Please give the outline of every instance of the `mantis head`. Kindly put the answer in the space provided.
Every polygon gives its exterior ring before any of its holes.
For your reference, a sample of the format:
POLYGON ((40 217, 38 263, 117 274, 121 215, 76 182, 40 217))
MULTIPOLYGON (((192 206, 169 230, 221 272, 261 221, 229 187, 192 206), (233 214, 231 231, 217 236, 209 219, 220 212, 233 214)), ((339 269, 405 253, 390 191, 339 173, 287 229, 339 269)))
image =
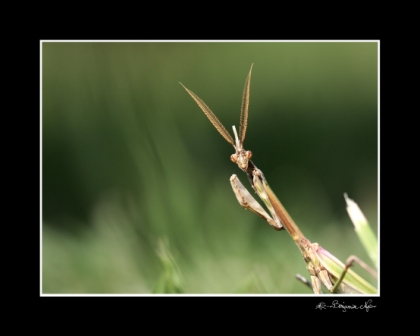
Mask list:
POLYGON ((232 126, 235 137, 235 144, 232 144, 236 150, 235 154, 230 155, 231 161, 237 164, 239 168, 245 172, 247 172, 248 164, 248 163, 252 156, 252 152, 250 151, 245 151, 243 148, 243 143, 240 142, 237 133, 235 126, 232 126))

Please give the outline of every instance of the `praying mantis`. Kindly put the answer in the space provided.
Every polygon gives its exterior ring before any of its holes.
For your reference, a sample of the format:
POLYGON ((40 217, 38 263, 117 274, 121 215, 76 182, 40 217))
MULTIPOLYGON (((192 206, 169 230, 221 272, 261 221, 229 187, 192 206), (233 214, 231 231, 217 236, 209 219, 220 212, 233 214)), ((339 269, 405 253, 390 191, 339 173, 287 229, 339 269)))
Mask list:
MULTIPOLYGON (((240 169, 246 173, 252 187, 270 212, 271 217, 241 183, 236 175, 232 175, 230 179, 231 186, 238 201, 241 206, 252 211, 264 219, 275 229, 280 231, 285 229, 299 248, 311 278, 311 284, 303 276, 297 275, 298 279, 307 285, 317 294, 322 294, 322 283, 331 293, 362 294, 377 294, 377 289, 349 268, 355 261, 377 278, 377 272, 355 256, 350 256, 345 264, 343 263, 317 243, 312 243, 304 235, 283 206, 268 184, 261 170, 259 170, 251 160, 252 152, 243 148, 247 126, 250 89, 250 82, 253 63, 246 79, 243 93, 240 119, 239 136, 234 125, 233 127, 234 139, 229 133, 209 107, 197 95, 180 83, 187 92, 195 101, 221 135, 234 147, 235 153, 231 155, 231 161, 237 164, 240 169)), ((348 207, 354 202, 345 195, 348 207)))

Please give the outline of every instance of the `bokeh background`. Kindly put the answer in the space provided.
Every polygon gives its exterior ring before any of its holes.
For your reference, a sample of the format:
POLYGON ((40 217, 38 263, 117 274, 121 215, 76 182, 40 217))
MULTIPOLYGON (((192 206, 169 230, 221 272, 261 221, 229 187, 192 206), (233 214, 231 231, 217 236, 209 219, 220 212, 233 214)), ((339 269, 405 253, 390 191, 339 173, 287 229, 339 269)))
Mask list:
MULTIPOLYGON (((54 293, 142 294, 159 293, 215 294, 312 293, 309 289, 295 279, 295 273, 309 277, 299 251, 285 231, 277 232, 255 214, 240 207, 231 189, 229 178, 235 173, 248 188, 247 178, 229 158, 234 150, 213 127, 193 100, 177 82, 182 83, 205 101, 229 131, 232 125, 238 126, 244 81, 253 62, 248 129, 244 147, 253 152, 253 161, 264 173, 270 185, 301 229, 312 242, 317 242, 343 261, 352 253, 368 261, 345 209, 344 191, 358 203, 376 231, 378 219, 378 44, 374 42, 127 42, 46 42, 41 43, 42 80, 42 153, 41 291, 45 294, 54 293)), ((355 265, 355 271, 366 274, 355 265)))

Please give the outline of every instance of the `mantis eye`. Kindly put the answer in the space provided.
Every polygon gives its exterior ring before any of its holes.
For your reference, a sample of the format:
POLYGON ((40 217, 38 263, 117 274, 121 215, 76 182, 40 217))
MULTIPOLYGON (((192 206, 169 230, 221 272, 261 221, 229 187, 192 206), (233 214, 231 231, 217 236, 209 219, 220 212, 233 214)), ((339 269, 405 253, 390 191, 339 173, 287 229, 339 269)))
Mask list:
POLYGON ((237 162, 237 158, 236 154, 232 154, 230 157, 231 161, 235 163, 237 162))
POLYGON ((246 155, 247 159, 251 159, 252 155, 252 152, 250 151, 246 151, 246 155))

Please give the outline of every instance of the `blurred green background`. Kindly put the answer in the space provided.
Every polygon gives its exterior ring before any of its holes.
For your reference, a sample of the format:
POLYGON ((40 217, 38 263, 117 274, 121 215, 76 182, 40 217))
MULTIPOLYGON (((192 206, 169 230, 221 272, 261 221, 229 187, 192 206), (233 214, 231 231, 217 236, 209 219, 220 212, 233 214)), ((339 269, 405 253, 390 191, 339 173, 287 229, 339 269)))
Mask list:
MULTIPOLYGON (((42 48, 42 293, 51 293, 188 293, 192 294, 291 293, 311 294, 310 290, 294 278, 296 273, 309 277, 298 249, 285 231, 277 232, 256 215, 240 207, 231 189, 229 178, 235 173, 248 188, 247 178, 229 158, 234 150, 213 127, 193 100, 177 82, 182 83, 206 102, 229 131, 232 125, 238 126, 244 81, 253 62, 248 129, 244 147, 253 152, 253 161, 264 173, 270 185, 301 229, 312 242, 317 242, 343 261, 352 253, 369 262, 345 210, 344 191, 357 202, 373 227, 377 231, 378 184, 378 44, 374 42, 297 42, 155 43, 43 42, 42 48)), ((354 270, 365 276, 365 272, 355 265, 354 270)))

